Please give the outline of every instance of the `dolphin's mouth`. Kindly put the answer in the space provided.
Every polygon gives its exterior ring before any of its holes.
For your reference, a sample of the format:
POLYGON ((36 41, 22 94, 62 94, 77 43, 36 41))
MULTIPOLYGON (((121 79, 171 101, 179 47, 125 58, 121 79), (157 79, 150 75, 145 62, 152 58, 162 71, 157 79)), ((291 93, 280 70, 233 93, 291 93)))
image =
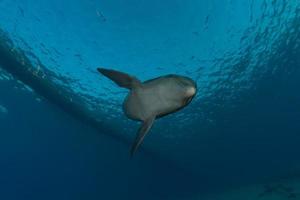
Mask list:
POLYGON ((193 96, 189 97, 187 97, 184 102, 185 105, 189 104, 192 100, 193 98, 193 96))

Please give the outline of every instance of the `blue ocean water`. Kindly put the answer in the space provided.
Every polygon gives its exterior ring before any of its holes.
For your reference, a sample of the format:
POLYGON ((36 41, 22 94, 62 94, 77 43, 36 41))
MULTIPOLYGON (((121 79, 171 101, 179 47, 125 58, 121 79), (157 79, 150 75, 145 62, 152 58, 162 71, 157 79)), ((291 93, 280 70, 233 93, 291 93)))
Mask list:
POLYGON ((285 177, 292 178, 299 177, 300 109, 300 2, 296 0, 189 0, 151 0, 80 0, 66 1, 0 0, 0 191, 0 199, 197 199, 202 195, 285 177), (111 68, 132 74, 143 80, 166 74, 176 73, 190 77, 196 81, 199 89, 197 96, 186 109, 157 121, 137 154, 130 160, 129 149, 139 124, 129 120, 123 114, 121 106, 127 91, 118 87, 96 72, 97 67, 111 68))

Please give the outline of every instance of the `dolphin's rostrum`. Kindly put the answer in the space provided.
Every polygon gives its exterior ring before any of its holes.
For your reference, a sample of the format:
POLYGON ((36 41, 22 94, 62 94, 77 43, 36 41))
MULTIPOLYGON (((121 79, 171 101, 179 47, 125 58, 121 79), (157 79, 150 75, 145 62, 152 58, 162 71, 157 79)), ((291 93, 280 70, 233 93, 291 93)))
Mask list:
POLYGON ((151 128, 155 119, 156 119, 177 111, 189 104, 197 91, 196 83, 191 79, 187 77, 173 74, 162 76, 143 82, 142 82, 135 77, 119 71, 109 69, 97 68, 99 72, 113 81, 119 86, 129 89, 130 91, 123 104, 123 110, 127 117, 133 120, 143 121, 139 129, 131 149, 131 155, 133 155, 142 142, 145 136, 151 128))

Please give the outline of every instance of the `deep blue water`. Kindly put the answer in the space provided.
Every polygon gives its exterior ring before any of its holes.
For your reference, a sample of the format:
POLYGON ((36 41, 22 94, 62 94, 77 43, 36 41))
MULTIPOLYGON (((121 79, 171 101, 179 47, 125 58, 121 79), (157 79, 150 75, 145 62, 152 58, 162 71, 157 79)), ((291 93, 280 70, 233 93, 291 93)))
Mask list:
POLYGON ((0 194, 0 199, 195 199, 199 196, 224 190, 281 178, 294 178, 300 174, 299 144, 300 136, 300 2, 296 0, 215 0, 209 1, 159 0, 81 0, 65 1, 1 0, 0 5, 0 194), (199 91, 191 105, 177 113, 158 120, 136 155, 130 160, 129 153, 130 146, 139 125, 124 116, 120 107, 127 92, 98 74, 96 70, 98 66, 124 71, 145 80, 161 75, 175 73, 188 76, 197 81, 199 91))

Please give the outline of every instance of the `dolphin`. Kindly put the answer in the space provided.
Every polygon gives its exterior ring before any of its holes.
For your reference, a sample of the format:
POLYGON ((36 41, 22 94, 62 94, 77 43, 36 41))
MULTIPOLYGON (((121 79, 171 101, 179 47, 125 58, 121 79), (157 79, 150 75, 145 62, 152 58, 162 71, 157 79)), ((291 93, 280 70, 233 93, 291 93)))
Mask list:
POLYGON ((130 90, 123 103, 123 110, 126 116, 132 120, 141 121, 142 124, 138 131, 130 152, 131 156, 133 155, 141 144, 144 138, 151 128, 155 120, 162 117, 175 112, 183 108, 188 105, 196 94, 197 90, 197 84, 191 79, 184 76, 172 74, 162 76, 142 82, 135 77, 125 73, 111 69, 97 68, 98 72, 110 79, 119 86, 130 90))

